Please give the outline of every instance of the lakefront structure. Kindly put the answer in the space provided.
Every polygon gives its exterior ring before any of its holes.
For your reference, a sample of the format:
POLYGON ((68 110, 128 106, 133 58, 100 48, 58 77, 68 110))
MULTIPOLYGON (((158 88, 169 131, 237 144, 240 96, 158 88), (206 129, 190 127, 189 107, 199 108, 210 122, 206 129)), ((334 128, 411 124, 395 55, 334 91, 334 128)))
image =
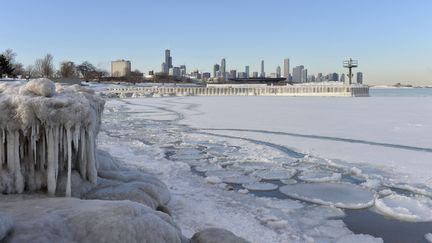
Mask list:
POLYGON ((205 86, 190 85, 188 86, 160 86, 113 88, 108 89, 108 95, 112 97, 140 97, 163 96, 333 96, 356 97, 365 97, 369 96, 369 87, 364 85, 327 84, 313 84, 291 85, 283 85, 277 86, 262 84, 209 84, 205 86))

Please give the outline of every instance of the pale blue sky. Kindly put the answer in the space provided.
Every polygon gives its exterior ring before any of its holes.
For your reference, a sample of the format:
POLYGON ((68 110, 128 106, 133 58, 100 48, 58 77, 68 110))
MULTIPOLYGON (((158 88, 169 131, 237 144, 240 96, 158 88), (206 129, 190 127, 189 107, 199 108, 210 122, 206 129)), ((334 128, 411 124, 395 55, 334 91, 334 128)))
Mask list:
POLYGON ((76 0, 72 1, 50 0, 0 0, 0 13, 2 21, 0 40, 0 50, 11 48, 18 54, 17 59, 27 65, 47 53, 53 54, 57 63, 67 59, 77 62, 87 60, 108 70, 110 61, 121 58, 131 60, 133 69, 137 68, 143 71, 160 70, 165 48, 171 48, 174 65, 186 64, 189 70, 197 68, 201 71, 211 71, 214 63, 219 63, 221 58, 226 57, 228 69, 243 70, 245 65, 250 65, 252 71, 258 71, 260 59, 266 60, 266 73, 275 72, 276 66, 283 64, 283 57, 291 58, 291 67, 302 64, 312 73, 346 72, 341 68, 343 59, 351 57, 359 60, 359 71, 363 71, 366 83, 403 82, 411 81, 417 84, 432 84, 432 0, 399 1, 395 0, 295 0, 230 0, 208 1, 201 0, 129 1, 76 0))

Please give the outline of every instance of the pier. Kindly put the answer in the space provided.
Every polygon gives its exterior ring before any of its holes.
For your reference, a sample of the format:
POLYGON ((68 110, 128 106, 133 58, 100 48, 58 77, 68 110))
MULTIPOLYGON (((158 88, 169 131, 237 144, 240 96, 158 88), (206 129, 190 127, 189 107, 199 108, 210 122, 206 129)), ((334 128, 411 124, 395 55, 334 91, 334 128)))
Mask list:
POLYGON ((279 86, 257 85, 242 85, 218 85, 196 86, 161 86, 112 88, 108 89, 108 96, 111 97, 125 98, 134 97, 150 97, 173 96, 321 96, 354 97, 369 97, 369 87, 365 85, 312 85, 308 84, 300 85, 287 85, 279 86))

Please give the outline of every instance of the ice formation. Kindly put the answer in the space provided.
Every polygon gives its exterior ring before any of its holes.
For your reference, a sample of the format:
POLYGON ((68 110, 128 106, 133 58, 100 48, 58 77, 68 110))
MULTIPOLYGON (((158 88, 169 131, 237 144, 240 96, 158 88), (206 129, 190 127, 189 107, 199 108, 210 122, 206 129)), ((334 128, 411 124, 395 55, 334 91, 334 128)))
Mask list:
POLYGON ((374 193, 366 189, 355 185, 343 183, 301 183, 297 184, 284 186, 279 189, 282 193, 294 198, 314 203, 338 207, 340 208, 357 209, 366 208, 374 205, 375 197, 374 193))
POLYGON ((384 215, 404 221, 413 222, 428 222, 432 221, 432 201, 430 198, 419 196, 415 198, 408 197, 406 196, 393 194, 389 196, 376 200, 375 209, 380 213, 384 215))
POLYGON ((56 191, 58 176, 67 175, 66 197, 71 195, 71 174, 72 170, 78 171, 83 179, 95 183, 97 178, 97 166, 95 156, 95 139, 99 130, 104 103, 102 98, 94 94, 94 91, 76 85, 72 86, 57 86, 51 81, 47 79, 37 79, 24 83, 0 83, 0 192, 9 194, 46 189, 52 196, 56 191))

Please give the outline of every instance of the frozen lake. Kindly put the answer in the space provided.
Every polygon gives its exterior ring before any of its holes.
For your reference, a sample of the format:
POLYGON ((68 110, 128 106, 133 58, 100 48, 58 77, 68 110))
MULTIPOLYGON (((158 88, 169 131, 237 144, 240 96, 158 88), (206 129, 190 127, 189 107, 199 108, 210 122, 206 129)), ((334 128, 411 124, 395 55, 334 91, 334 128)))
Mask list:
POLYGON ((430 188, 432 184, 432 141, 430 137, 432 120, 431 98, 383 98, 379 97, 363 98, 227 97, 182 97, 170 98, 110 100, 107 104, 99 145, 129 164, 155 171, 168 186, 173 194, 172 206, 174 216, 186 236, 203 227, 224 227, 253 242, 280 242, 347 241, 380 242, 380 240, 360 233, 381 237, 390 242, 413 240, 417 242, 427 242, 425 236, 432 227, 432 192, 430 188), (398 227, 411 229, 410 234, 398 235, 398 227), (384 230, 376 232, 370 229, 382 226, 384 230), (365 229, 364 224, 370 221, 370 227, 365 229))

